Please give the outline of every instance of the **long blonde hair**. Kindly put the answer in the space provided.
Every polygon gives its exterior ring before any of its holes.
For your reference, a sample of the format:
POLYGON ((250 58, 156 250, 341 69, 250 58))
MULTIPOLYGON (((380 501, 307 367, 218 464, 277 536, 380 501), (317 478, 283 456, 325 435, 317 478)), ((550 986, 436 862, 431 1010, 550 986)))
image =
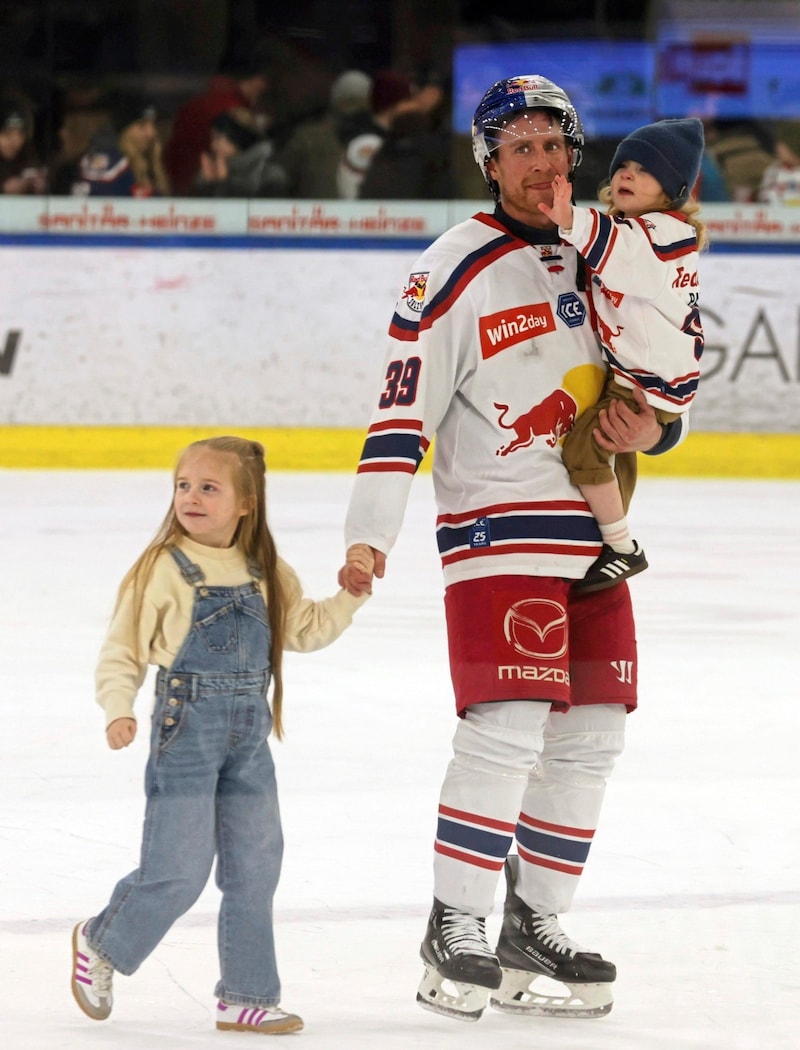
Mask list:
MULTIPOLYGON (((692 226, 695 230, 697 241, 697 250, 702 252, 708 245, 708 237, 705 222, 699 217, 700 205, 694 198, 690 198, 677 208, 672 208, 666 203, 663 208, 651 210, 676 211, 682 214, 688 224, 692 226)), ((611 216, 625 216, 624 211, 612 205, 610 183, 603 183, 598 192, 598 200, 607 207, 607 214, 611 216)))
MULTIPOLYGON (((237 497, 250 509, 240 518, 233 541, 247 560, 258 568, 266 587, 268 617, 271 631, 270 662, 272 681, 272 709, 274 734, 280 740, 283 736, 282 707, 283 694, 282 663, 286 629, 286 596, 277 568, 277 548, 268 526, 266 514, 265 453, 260 443, 234 436, 221 436, 198 440, 179 453, 172 478, 177 478, 184 458, 189 451, 204 448, 235 457, 236 465, 233 471, 233 483, 237 497)), ((141 616, 145 590, 160 555, 178 542, 186 533, 178 521, 172 503, 154 538, 127 573, 120 586, 117 601, 118 606, 123 593, 133 586, 134 625, 141 616)))
POLYGON ((134 136, 128 127, 120 134, 119 147, 128 160, 137 187, 144 191, 154 191, 161 196, 170 196, 170 187, 168 177, 162 159, 162 145, 157 135, 145 151, 136 147, 134 136))

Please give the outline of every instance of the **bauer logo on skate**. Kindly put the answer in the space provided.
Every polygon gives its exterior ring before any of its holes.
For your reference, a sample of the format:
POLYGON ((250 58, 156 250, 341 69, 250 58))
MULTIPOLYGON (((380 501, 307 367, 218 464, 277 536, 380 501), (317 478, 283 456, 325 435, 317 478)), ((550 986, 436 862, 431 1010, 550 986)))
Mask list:
MULTIPOLYGON (((554 600, 537 598, 518 601, 507 610, 504 620, 503 627, 506 640, 519 654, 537 659, 555 659, 563 656, 567 648, 567 617, 565 607, 554 600)), ((505 667, 497 669, 501 672, 517 669, 505 667)), ((540 671, 532 667, 530 671, 540 671)))
POLYGON ((549 303, 539 303, 509 309, 479 319, 480 342, 482 357, 487 359, 518 343, 531 340, 536 336, 555 331, 555 322, 549 303))

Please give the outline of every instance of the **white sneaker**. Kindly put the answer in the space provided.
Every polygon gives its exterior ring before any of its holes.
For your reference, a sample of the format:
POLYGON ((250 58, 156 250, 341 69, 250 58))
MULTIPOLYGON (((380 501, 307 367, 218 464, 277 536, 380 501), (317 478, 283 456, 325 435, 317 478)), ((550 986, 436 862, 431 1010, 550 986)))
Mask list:
POLYGON ((113 1004, 112 984, 114 971, 112 966, 89 947, 86 937, 86 928, 90 919, 77 924, 73 932, 72 942, 73 954, 72 979, 71 984, 72 993, 79 1007, 92 1019, 103 1020, 109 1017, 113 1004))
POLYGON ((304 1026, 302 1019, 296 1015, 287 1013, 279 1007, 252 1007, 234 1004, 229 1004, 219 1001, 217 1005, 217 1014, 216 1029, 221 1030, 250 1031, 265 1034, 286 1034, 301 1031, 304 1026))

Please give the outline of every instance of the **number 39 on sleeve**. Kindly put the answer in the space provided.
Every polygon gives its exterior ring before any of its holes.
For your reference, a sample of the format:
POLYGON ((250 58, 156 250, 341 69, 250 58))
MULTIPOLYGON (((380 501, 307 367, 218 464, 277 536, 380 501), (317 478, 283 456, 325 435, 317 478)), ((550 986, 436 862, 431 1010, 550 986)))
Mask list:
POLYGON ((379 407, 383 409, 398 406, 406 407, 415 404, 421 367, 421 361, 419 357, 413 356, 406 361, 398 360, 391 361, 386 372, 385 380, 386 386, 379 400, 379 407))

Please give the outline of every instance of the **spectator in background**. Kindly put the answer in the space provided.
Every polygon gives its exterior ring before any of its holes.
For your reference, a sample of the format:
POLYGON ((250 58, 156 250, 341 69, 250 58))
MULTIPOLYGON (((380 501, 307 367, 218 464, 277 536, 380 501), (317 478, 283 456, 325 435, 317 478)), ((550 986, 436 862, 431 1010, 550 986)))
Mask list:
POLYGON ((708 151, 704 150, 701 159, 700 171, 698 179, 693 190, 693 195, 696 200, 710 203, 729 202, 730 198, 728 187, 719 164, 708 151))
POLYGON ((60 144, 60 148, 53 161, 49 178, 49 192, 54 195, 71 195, 75 184, 79 181, 81 160, 88 150, 93 139, 109 122, 110 118, 108 110, 94 100, 90 100, 83 104, 68 107, 64 113, 57 133, 60 144))
POLYGON ((772 204, 797 206, 800 202, 800 158, 786 142, 779 141, 776 146, 776 159, 765 170, 757 198, 760 202, 772 204))
POLYGON ((707 121, 705 125, 706 151, 715 160, 721 171, 728 189, 729 199, 737 203, 754 202, 757 198, 765 172, 776 157, 776 143, 773 135, 766 125, 749 119, 707 121))
POLYGON ((335 199, 340 197, 338 175, 347 143, 362 130, 371 124, 370 98, 372 78, 360 70, 348 70, 335 79, 331 88, 327 110, 322 115, 299 122, 279 154, 279 160, 287 175, 286 196, 308 199, 335 199))
POLYGON ((373 155, 359 190, 359 199, 449 199, 454 196, 454 191, 450 162, 450 138, 448 129, 449 107, 444 89, 436 84, 429 84, 395 107, 390 126, 382 143, 373 155))
POLYGON ((344 199, 358 199, 361 185, 374 155, 387 136, 398 108, 412 96, 413 92, 411 80, 407 75, 393 70, 380 70, 374 74, 370 99, 371 113, 354 132, 346 144, 337 179, 340 197, 344 199))
POLYGON ((46 192, 46 172, 40 163, 31 140, 33 132, 33 118, 30 108, 19 98, 7 96, 0 98, 0 188, 4 194, 37 194, 46 192))
POLYGON ((109 119, 93 137, 86 152, 80 161, 78 177, 72 188, 72 196, 120 196, 145 197, 169 195, 169 183, 163 167, 154 106, 143 99, 132 96, 117 95, 108 101, 109 119))
POLYGON ((164 151, 164 163, 175 195, 191 194, 200 169, 201 155, 209 150, 212 121, 222 113, 235 108, 241 108, 257 113, 269 84, 268 76, 259 65, 240 68, 214 77, 205 92, 190 99, 175 115, 170 136, 164 151))
POLYGON ((194 191, 197 196, 241 198, 278 197, 285 195, 287 184, 286 172, 276 160, 273 143, 261 136, 256 119, 247 108, 236 107, 216 116, 211 125, 209 150, 201 155, 200 173, 194 184, 194 191))

